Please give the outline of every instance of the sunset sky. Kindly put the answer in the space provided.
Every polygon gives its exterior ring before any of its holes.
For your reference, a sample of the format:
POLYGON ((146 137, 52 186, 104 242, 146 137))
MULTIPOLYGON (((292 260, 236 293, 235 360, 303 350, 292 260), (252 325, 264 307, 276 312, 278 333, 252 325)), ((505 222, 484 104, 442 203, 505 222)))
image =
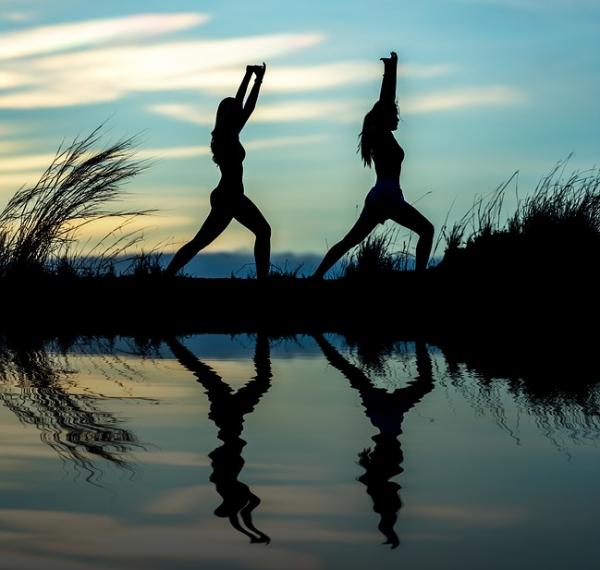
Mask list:
MULTIPOLYGON (((450 219, 461 216, 477 194, 487 194, 518 169, 521 197, 557 162, 573 151, 572 168, 589 168, 599 164, 600 2, 593 0, 491 0, 351 1, 332 0, 276 1, 106 0, 98 3, 69 0, 0 0, 0 204, 22 185, 34 182, 60 142, 88 132, 107 119, 107 142, 141 132, 140 157, 153 158, 153 166, 128 186, 128 205, 160 210, 144 223, 149 246, 163 240, 171 250, 194 233, 208 211, 209 194, 219 179, 207 148, 216 107, 222 96, 234 95, 247 63, 268 63, 258 108, 241 135, 248 154, 245 164, 245 189, 272 224, 274 251, 323 252, 350 227, 375 176, 363 167, 355 150, 362 119, 378 96, 381 68, 378 58, 396 49, 400 62, 398 97, 402 120, 396 136, 406 152, 401 184, 406 195, 439 229, 451 208, 450 219)), ((250 249, 253 236, 235 222, 209 249, 214 252, 250 249)))

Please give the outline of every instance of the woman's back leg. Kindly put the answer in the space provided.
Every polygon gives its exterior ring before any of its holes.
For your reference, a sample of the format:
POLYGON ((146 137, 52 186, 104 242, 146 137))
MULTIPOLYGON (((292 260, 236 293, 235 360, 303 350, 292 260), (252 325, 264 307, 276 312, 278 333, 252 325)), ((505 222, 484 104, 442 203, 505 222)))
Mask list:
POLYGON ((223 232, 232 220, 231 214, 213 208, 194 238, 179 249, 167 267, 166 272, 169 275, 174 275, 182 268, 201 250, 207 246, 223 232))
POLYGON ((357 245, 368 236, 370 232, 374 229, 378 222, 366 216, 361 215, 354 225, 342 239, 330 248, 319 266, 315 272, 314 277, 319 278, 323 278, 326 272, 349 250, 357 245))

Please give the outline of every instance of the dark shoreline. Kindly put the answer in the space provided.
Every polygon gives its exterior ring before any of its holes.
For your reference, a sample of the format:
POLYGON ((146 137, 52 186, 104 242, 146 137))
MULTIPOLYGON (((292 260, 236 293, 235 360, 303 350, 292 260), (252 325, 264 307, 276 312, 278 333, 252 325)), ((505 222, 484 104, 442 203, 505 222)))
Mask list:
POLYGON ((161 275, 137 277, 65 277, 48 276, 26 280, 2 280, 0 284, 3 306, 0 334, 41 337, 91 335, 158 336, 207 332, 254 332, 259 330, 277 334, 290 334, 319 331, 434 337, 462 336, 547 335, 595 335, 596 325, 600 313, 597 298, 599 279, 591 275, 576 278, 566 274, 517 276, 482 274, 460 274, 433 270, 422 275, 410 272, 372 277, 318 281, 301 278, 275 277, 263 282, 250 279, 167 278, 161 275))

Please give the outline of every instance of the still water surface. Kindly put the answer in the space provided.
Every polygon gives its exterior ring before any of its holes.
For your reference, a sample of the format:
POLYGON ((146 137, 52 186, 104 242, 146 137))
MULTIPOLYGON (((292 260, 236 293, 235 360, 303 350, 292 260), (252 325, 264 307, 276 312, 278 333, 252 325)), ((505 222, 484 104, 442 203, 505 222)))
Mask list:
POLYGON ((34 347, 7 341, 0 342, 0 472, 0 564, 1 568, 81 570, 141 568, 155 569, 408 568, 593 568, 597 561, 600 494, 599 408, 598 371, 579 367, 568 377, 536 372, 535 363, 521 370, 501 361, 505 375, 494 376, 494 366, 421 341, 360 342, 331 334, 278 339, 259 335, 200 335, 167 339, 143 345, 128 338, 77 340, 66 347, 51 343, 34 347))

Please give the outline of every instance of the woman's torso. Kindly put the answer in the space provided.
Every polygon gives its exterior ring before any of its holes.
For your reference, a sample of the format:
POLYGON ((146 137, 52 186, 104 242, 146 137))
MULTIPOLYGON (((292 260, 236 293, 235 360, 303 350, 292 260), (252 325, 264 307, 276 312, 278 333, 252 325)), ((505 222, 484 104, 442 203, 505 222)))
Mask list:
POLYGON ((246 154, 245 150, 237 136, 225 136, 214 139, 212 147, 216 162, 221 172, 221 178, 217 187, 217 190, 236 193, 243 192, 243 164, 246 154))
POLYGON ((377 176, 376 185, 370 190, 365 199, 365 208, 362 215, 366 215, 378 223, 382 223, 389 218, 390 212, 403 207, 406 203, 399 182, 401 167, 404 156, 404 152, 393 136, 391 132, 387 132, 373 144, 373 159, 377 176))
POLYGON ((373 147, 373 159, 378 182, 383 181, 393 181, 399 184, 402 163, 405 155, 404 151, 391 132, 387 132, 377 139, 373 147))

